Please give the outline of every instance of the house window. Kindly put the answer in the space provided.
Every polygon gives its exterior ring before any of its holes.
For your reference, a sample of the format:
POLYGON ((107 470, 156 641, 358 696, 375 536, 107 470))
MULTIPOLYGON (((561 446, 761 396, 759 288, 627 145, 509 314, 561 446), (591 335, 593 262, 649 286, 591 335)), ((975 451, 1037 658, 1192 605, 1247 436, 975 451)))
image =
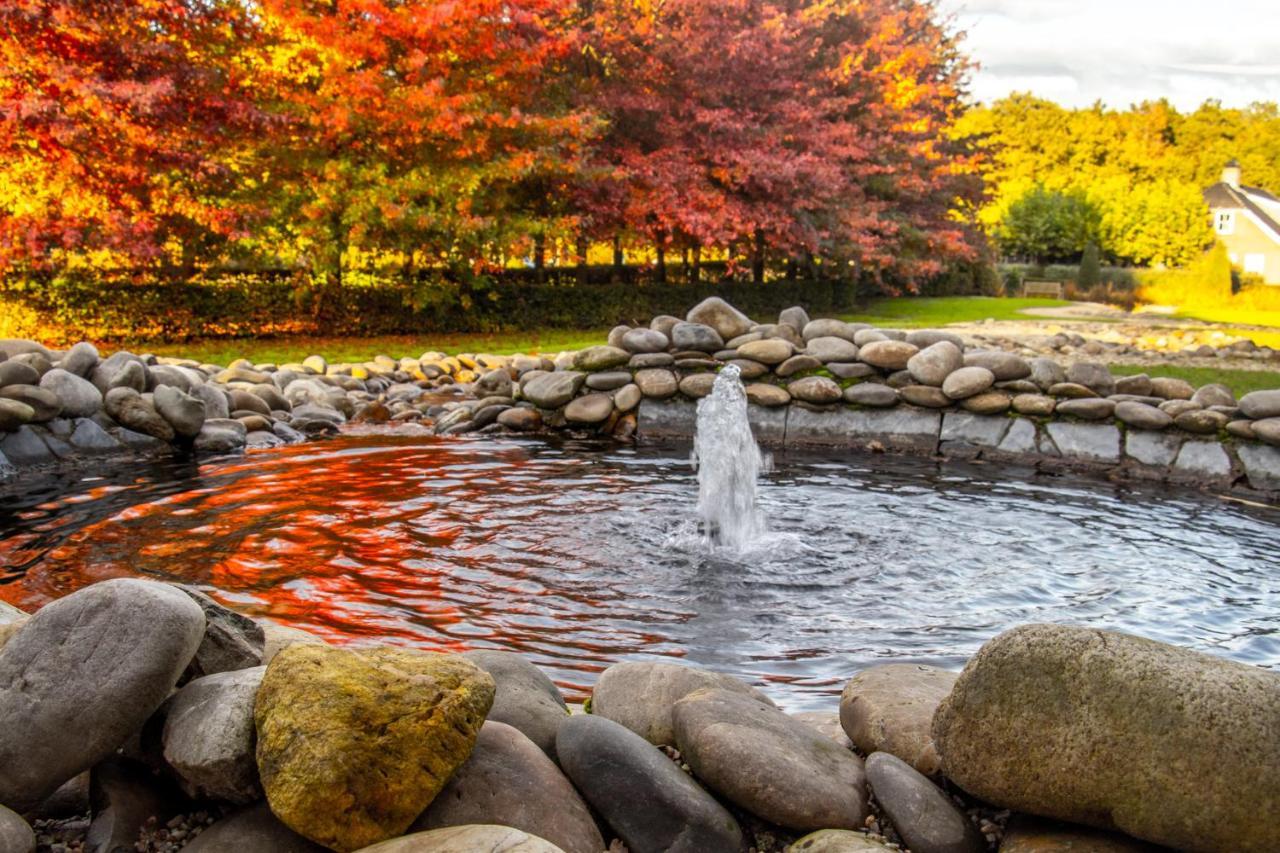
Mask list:
POLYGON ((1233 211, 1220 211, 1215 214, 1215 229, 1218 234, 1229 235, 1234 233, 1235 215, 1233 211))
POLYGON ((1261 253, 1251 253, 1244 256, 1243 270, 1247 274, 1255 274, 1260 275, 1264 274, 1265 260, 1265 255, 1261 253))

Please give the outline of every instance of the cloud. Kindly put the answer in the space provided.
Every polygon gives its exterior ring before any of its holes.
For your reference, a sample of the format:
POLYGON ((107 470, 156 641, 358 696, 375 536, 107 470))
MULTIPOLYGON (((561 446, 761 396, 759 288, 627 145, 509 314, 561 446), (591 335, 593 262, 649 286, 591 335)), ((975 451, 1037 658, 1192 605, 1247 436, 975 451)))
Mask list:
POLYGON ((1170 3, 1157 0, 941 0, 942 11, 953 16, 956 27, 966 33, 964 49, 981 65, 973 80, 972 95, 986 102, 1014 91, 1029 91, 1074 107, 1100 101, 1117 109, 1146 100, 1167 98, 1181 109, 1193 109, 1210 97, 1234 107, 1262 100, 1280 100, 1280 27, 1272 26, 1274 0, 1242 0, 1218 7, 1179 0, 1170 3))

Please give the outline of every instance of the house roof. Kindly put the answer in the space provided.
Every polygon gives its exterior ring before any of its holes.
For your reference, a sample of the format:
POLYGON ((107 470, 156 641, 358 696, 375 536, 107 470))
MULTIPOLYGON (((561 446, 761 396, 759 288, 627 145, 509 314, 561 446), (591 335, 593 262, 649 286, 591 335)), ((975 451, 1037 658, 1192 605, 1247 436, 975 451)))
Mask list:
POLYGON ((1205 201, 1211 209, 1243 209, 1252 215, 1280 242, 1280 224, 1274 217, 1255 202, 1250 196, 1256 196, 1267 201, 1278 201, 1274 196, 1262 189, 1242 185, 1238 189, 1224 182, 1219 182, 1204 190, 1205 201))

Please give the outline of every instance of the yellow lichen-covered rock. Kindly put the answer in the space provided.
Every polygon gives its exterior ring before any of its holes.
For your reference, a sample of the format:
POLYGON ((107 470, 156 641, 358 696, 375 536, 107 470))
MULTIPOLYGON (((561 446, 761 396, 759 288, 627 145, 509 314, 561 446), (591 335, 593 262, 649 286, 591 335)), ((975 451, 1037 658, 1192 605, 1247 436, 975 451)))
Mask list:
POLYGON ((268 667, 256 698, 257 764, 271 810, 294 831, 336 851, 352 851, 402 834, 439 792, 453 772, 470 757, 478 732, 494 700, 495 684, 490 676, 464 657, 381 647, 352 649, 298 643, 281 651, 268 667))

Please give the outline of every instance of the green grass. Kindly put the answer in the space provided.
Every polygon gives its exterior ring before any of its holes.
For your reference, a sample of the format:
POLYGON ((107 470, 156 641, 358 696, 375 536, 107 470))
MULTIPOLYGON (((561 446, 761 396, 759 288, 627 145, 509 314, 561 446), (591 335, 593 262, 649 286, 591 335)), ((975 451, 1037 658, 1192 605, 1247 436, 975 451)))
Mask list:
POLYGON ((284 363, 300 361, 308 355, 320 354, 333 363, 366 361, 381 353, 396 358, 407 356, 415 358, 428 351, 441 351, 452 354, 463 352, 500 354, 533 353, 555 354, 562 350, 574 350, 606 342, 608 330, 586 331, 546 330, 505 334, 445 334, 414 336, 387 336, 356 338, 332 337, 305 337, 217 340, 180 343, 139 345, 133 350, 224 365, 241 357, 255 363, 284 363))
POLYGON ((872 300, 858 312, 841 315, 840 319, 849 322, 860 322, 889 327, 908 328, 926 328, 962 322, 975 322, 990 318, 997 320, 1027 320, 1029 315, 1019 313, 1026 309, 1057 307, 1073 304, 1064 300, 1028 298, 969 297, 902 297, 872 300))
POLYGON ((1262 371, 1202 367, 1158 366, 1146 366, 1122 364, 1111 364, 1110 369, 1114 375, 1131 375, 1146 373, 1153 377, 1167 377, 1183 379, 1197 387, 1212 383, 1221 383, 1229 387, 1238 398, 1252 391, 1280 388, 1280 372, 1266 370, 1262 371))

